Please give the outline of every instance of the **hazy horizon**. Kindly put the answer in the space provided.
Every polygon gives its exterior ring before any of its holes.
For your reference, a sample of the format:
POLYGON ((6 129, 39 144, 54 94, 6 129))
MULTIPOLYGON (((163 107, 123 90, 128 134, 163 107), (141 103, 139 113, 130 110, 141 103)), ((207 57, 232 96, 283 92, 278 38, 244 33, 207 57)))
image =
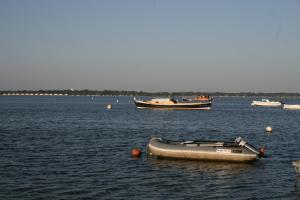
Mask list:
POLYGON ((160 1, 152 0, 146 1, 130 0, 126 1, 92 0, 88 1, 78 0, 26 0, 0 0, 0 90, 48 90, 55 89, 128 90, 153 92, 162 91, 182 92, 186 91, 217 92, 283 92, 300 93, 300 71, 300 1, 294 0, 238 1, 234 0, 224 1, 217 0, 209 1, 188 1, 170 0, 160 1))
POLYGON ((121 91, 130 92, 134 92, 153 93, 171 93, 169 94, 176 93, 200 93, 204 95, 207 94, 217 93, 232 94, 244 94, 242 93, 248 94, 246 93, 253 94, 296 94, 300 94, 299 92, 283 92, 285 91, 279 92, 281 91, 275 92, 262 92, 248 91, 230 92, 222 91, 224 92, 216 91, 172 91, 168 91, 158 90, 154 91, 136 90, 113 90, 101 89, 103 90, 95 89, 87 89, 89 88, 83 89, 78 89, 70 88, 68 89, 38 89, 34 90, 30 89, 18 89, 8 90, 0 89, 0 92, 8 91, 11 92, 21 92, 25 91, 30 92, 49 91, 78 91, 82 92, 86 90, 95 92, 97 91, 101 92, 106 91, 114 91, 123 92, 121 91))

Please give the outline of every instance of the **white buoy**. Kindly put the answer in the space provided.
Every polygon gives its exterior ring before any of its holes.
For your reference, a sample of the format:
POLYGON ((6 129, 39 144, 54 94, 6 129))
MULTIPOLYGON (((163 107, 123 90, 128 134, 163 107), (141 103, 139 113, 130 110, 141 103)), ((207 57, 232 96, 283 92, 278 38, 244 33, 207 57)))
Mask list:
POLYGON ((110 104, 108 104, 107 107, 107 109, 112 109, 112 105, 110 104))
POLYGON ((272 131, 272 127, 271 126, 267 126, 266 128, 266 132, 267 132, 271 133, 272 131))

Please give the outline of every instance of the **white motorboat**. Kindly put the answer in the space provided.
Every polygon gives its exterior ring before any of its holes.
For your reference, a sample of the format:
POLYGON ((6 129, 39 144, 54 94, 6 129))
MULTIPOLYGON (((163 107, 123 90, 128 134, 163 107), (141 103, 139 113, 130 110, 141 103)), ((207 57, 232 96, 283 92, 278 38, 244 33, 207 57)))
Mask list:
POLYGON ((251 104, 251 106, 261 106, 274 107, 278 107, 282 106, 282 102, 278 101, 271 101, 268 99, 263 99, 260 101, 253 100, 251 104))

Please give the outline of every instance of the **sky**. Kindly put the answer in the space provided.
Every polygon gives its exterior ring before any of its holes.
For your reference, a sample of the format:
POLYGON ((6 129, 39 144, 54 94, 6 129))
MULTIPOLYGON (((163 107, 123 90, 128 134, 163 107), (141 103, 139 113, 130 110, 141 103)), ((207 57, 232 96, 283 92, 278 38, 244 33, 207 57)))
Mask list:
POLYGON ((0 90, 78 89, 105 90, 129 90, 153 92, 161 91, 174 92, 184 91, 223 92, 300 92, 300 0, 294 0, 131 0, 0 0, 0 90))

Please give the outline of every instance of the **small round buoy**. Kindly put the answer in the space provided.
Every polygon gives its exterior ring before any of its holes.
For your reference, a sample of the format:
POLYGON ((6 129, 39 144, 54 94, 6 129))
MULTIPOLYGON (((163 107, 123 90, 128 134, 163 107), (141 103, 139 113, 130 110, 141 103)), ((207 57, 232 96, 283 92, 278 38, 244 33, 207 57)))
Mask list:
POLYGON ((112 105, 110 104, 108 104, 107 107, 107 109, 112 109, 112 105))
POLYGON ((134 157, 140 157, 142 153, 142 151, 138 148, 133 148, 131 151, 131 155, 134 157))
POLYGON ((271 126, 267 126, 266 128, 266 132, 267 132, 271 133, 272 131, 272 127, 271 126))
POLYGON ((264 157, 265 153, 265 148, 264 147, 260 147, 259 150, 259 157, 264 157))

